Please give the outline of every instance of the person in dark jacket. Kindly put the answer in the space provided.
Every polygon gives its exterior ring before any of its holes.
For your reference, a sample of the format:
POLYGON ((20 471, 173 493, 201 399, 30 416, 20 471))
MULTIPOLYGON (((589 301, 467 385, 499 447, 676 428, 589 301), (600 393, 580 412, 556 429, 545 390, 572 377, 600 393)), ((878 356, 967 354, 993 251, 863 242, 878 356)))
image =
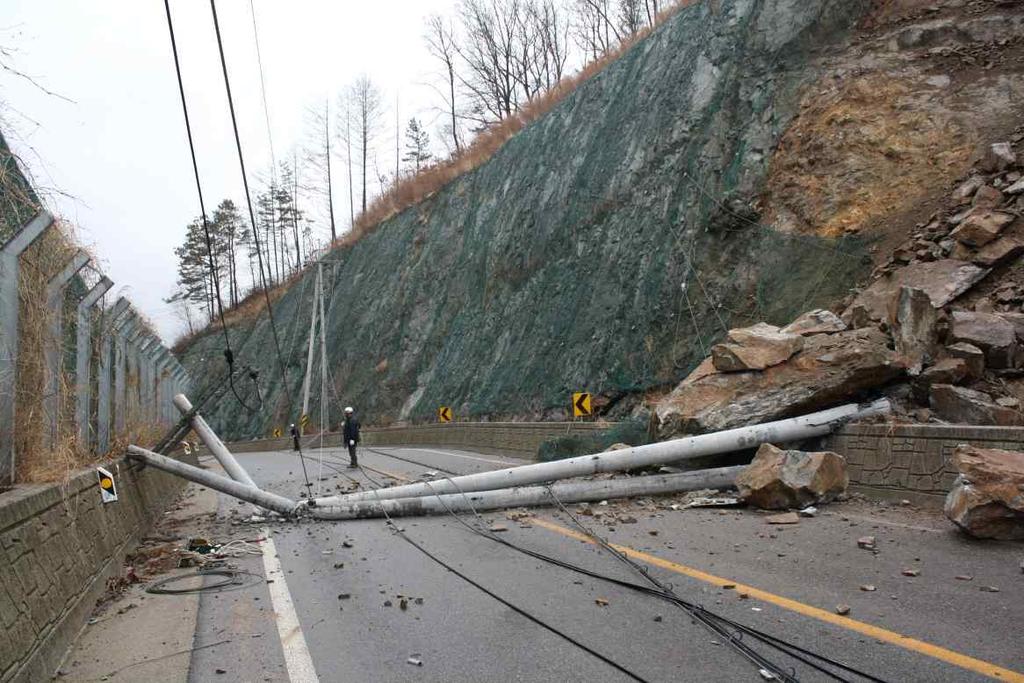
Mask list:
POLYGON ((293 451, 300 451, 299 436, 299 432, 295 425, 296 424, 290 424, 290 432, 292 437, 293 443, 293 451))
POLYGON ((348 448, 350 457, 350 462, 349 467, 354 468, 358 467, 356 447, 360 439, 360 427, 358 419, 354 416, 354 411, 352 407, 347 407, 344 409, 345 419, 343 426, 343 437, 345 444, 348 448))

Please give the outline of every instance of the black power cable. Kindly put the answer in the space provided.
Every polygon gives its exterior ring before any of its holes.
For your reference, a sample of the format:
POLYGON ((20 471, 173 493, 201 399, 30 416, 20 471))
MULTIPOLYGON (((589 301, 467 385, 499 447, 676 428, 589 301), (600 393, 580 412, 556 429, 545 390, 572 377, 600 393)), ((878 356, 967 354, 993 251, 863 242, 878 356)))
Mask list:
MULTIPOLYGON (((281 375, 282 387, 288 399, 289 411, 294 405, 294 395, 289 384, 277 327, 267 283, 255 214, 253 207, 244 161, 244 157, 230 83, 222 37, 217 13, 215 0, 210 0, 211 9, 233 131, 251 225, 257 255, 261 286, 266 304, 276 355, 281 375)), ((306 489, 311 492, 312 488, 304 460, 301 460, 306 489)))
POLYGON ((235 386, 233 369, 234 357, 225 320, 219 277, 215 265, 209 223, 202 190, 186 97, 183 85, 183 80, 173 26, 173 22, 168 0, 164 0, 166 16, 185 124, 201 213, 209 269, 214 286, 217 308, 225 343, 224 356, 228 366, 228 377, 234 398, 249 412, 255 412, 240 396, 235 386))

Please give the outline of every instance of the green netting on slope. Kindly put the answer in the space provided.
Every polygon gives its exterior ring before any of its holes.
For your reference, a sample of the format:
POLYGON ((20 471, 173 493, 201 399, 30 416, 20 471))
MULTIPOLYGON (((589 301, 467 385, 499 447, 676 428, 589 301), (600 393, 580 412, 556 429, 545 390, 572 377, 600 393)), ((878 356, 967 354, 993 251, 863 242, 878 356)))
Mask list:
MULTIPOLYGON (((727 328, 763 320, 783 324, 804 310, 837 302, 868 269, 863 243, 780 234, 759 224, 753 210, 774 142, 795 112, 799 89, 818 75, 805 56, 852 25, 865 3, 815 0, 795 4, 750 0, 721 3, 717 14, 705 3, 689 8, 508 143, 488 163, 387 223, 352 247, 331 255, 328 357, 337 404, 358 406, 366 424, 400 419, 431 421, 439 404, 453 407, 460 420, 479 415, 557 416, 573 391, 624 392, 671 384, 686 375, 727 328)), ((225 400, 212 418, 233 438, 263 434, 297 416, 313 275, 309 274, 275 305, 282 334, 303 340, 284 349, 293 403, 289 406, 276 364, 266 317, 236 331, 238 358, 260 368, 267 409, 250 414, 225 400)), ((218 362, 220 341, 212 334, 189 349, 187 362, 195 367, 201 357, 218 362)))

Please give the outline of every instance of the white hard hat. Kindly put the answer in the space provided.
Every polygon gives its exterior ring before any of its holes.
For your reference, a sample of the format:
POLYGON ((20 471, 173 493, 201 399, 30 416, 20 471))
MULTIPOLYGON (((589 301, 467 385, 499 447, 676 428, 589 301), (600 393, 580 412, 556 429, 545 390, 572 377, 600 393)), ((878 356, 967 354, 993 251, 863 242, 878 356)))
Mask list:
POLYGON ((354 409, 350 406, 344 408, 344 412, 346 413, 350 413, 354 412, 354 409))

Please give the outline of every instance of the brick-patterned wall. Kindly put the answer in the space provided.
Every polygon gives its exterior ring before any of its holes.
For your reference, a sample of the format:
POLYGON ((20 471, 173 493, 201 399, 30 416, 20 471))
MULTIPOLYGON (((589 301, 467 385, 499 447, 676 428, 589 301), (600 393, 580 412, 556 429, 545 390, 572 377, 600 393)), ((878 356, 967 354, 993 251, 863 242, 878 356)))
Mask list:
POLYGON ((107 578, 120 570, 123 556, 150 527, 184 486, 183 480, 150 468, 140 471, 124 460, 106 466, 114 473, 120 500, 102 505, 95 471, 90 469, 73 477, 66 485, 20 485, 0 495, 0 618, 5 636, 0 642, 0 681, 44 681, 50 679, 105 588, 107 578))
POLYGON ((822 440, 822 446, 845 456, 848 462, 851 484, 860 489, 883 494, 888 491, 898 496, 908 492, 922 498, 937 498, 946 495, 957 473, 950 463, 951 452, 958 444, 967 443, 981 447, 1020 450, 1024 447, 1024 428, 947 425, 847 425, 840 430, 822 440))

